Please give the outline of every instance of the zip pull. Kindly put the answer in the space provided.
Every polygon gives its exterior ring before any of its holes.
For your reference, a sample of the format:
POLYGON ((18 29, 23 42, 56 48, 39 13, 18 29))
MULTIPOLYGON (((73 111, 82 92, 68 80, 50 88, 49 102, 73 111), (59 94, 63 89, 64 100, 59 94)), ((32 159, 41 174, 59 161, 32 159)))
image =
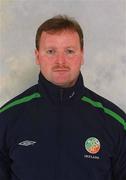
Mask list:
POLYGON ((74 90, 71 95, 69 96, 70 100, 75 94, 74 90))

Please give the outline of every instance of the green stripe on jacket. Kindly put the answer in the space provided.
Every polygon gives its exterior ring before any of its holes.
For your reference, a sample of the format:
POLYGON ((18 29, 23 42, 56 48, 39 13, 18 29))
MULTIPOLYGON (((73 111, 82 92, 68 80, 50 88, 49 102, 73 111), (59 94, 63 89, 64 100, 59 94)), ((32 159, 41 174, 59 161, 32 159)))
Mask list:
POLYGON ((40 98, 42 96, 40 94, 36 92, 37 93, 30 94, 32 95, 26 96, 25 97, 12 101, 14 102, 9 103, 2 108, 0 108, 0 113, 5 111, 11 108, 20 104, 22 104, 30 101, 37 98, 40 98))
POLYGON ((92 100, 92 99, 85 96, 83 96, 82 99, 82 101, 86 102, 93 106, 97 108, 99 108, 103 109, 105 113, 112 117, 121 124, 123 125, 125 130, 126 130, 126 121, 119 115, 110 109, 103 106, 104 105, 100 102, 92 100))

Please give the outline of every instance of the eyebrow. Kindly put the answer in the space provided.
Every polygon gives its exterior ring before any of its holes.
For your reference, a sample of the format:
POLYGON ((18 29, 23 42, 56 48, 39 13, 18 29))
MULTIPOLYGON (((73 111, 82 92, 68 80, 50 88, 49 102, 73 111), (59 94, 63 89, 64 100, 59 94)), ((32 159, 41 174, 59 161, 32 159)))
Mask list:
MULTIPOLYGON (((54 46, 50 46, 46 47, 45 45, 45 49, 49 49, 50 48, 54 49, 58 49, 58 48, 54 46)), ((66 48, 64 49, 68 48, 72 48, 76 49, 76 47, 74 46, 68 46, 63 48, 66 48)))

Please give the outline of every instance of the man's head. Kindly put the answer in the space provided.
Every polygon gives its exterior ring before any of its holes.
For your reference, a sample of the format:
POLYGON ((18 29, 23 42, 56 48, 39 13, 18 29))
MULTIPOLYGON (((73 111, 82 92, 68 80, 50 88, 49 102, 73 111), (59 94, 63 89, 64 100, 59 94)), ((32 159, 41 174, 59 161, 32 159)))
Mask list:
POLYGON ((56 16, 50 19, 49 19, 42 24, 40 26, 37 31, 36 38, 36 48, 35 52, 36 58, 36 63, 40 65, 40 68, 41 72, 46 79, 54 84, 55 84, 62 87, 70 87, 74 85, 77 79, 80 72, 80 68, 83 63, 83 33, 79 24, 73 19, 66 16, 56 16))
POLYGON ((36 49, 39 50, 39 45, 41 36, 43 32, 48 32, 53 34, 54 33, 59 32, 65 30, 69 30, 77 32, 79 36, 80 44, 82 51, 83 49, 83 32, 80 26, 77 21, 72 18, 71 18, 67 16, 63 16, 59 15, 60 16, 54 16, 54 17, 49 19, 40 25, 37 31, 36 35, 36 39, 35 41, 36 45, 36 49))

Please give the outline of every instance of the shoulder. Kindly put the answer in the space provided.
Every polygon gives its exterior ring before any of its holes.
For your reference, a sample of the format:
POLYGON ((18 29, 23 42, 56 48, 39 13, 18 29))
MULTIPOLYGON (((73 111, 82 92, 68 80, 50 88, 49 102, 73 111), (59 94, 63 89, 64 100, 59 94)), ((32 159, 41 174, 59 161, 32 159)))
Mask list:
POLYGON ((120 125, 126 130, 126 113, 116 105, 112 102, 105 98, 101 96, 87 88, 86 87, 86 92, 85 96, 82 97, 82 100, 89 106, 101 112, 108 118, 113 119, 114 122, 118 122, 116 123, 120 125))
POLYGON ((0 108, 0 114, 3 114, 4 112, 8 112, 7 113, 18 107, 20 108, 21 107, 27 103, 29 103, 37 99, 41 96, 39 92, 38 93, 38 89, 37 85, 35 85, 31 87, 26 90, 12 99, 5 104, 0 108))

